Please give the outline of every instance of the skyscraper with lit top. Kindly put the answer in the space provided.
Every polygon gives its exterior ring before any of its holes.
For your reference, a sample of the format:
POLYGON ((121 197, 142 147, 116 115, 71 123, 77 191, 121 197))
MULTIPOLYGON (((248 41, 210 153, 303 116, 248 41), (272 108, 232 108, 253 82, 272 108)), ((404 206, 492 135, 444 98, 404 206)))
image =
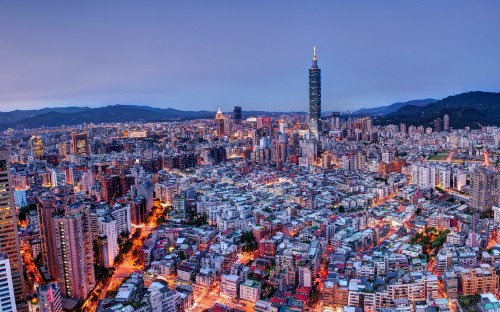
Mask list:
POLYGON ((316 50, 314 46, 314 49, 311 68, 309 70, 309 130, 312 134, 316 134, 321 132, 321 93, 321 69, 318 67, 317 62, 316 50))
POLYGON ((224 125, 225 119, 224 121, 224 116, 220 108, 219 108, 217 112, 215 117, 216 125, 216 134, 219 136, 223 136, 225 133, 225 129, 224 125))

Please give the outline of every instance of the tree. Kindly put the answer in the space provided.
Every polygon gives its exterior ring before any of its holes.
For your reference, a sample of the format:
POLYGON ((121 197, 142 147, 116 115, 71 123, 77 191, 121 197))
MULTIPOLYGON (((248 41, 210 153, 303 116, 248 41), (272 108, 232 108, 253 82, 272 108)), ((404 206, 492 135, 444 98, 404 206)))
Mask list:
POLYGON ((140 237, 142 233, 142 228, 137 228, 134 233, 132 237, 132 239, 136 239, 140 237))
POLYGON ((36 211, 36 204, 33 204, 20 208, 19 213, 19 221, 26 221, 26 216, 32 211, 36 211))

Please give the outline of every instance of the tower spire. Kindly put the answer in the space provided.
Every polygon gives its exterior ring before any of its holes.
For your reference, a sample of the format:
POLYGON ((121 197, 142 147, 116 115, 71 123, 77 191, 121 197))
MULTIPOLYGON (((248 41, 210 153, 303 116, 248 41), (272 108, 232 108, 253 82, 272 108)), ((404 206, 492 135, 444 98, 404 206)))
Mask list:
POLYGON ((313 58, 312 56, 313 67, 317 67, 317 59, 316 52, 316 48, 314 45, 313 50, 313 58))

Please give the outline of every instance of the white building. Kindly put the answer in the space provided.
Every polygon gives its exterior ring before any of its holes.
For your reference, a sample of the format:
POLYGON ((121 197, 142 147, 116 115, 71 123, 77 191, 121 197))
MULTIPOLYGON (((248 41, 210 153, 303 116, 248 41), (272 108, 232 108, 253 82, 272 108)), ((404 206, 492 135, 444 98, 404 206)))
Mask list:
POLYGON ((260 299, 261 291, 262 284, 261 283, 251 279, 247 279, 244 283, 240 284, 240 299, 247 300, 247 301, 256 302, 260 299))
POLYGON ((299 286, 308 287, 312 287, 312 275, 311 271, 308 267, 302 266, 303 267, 299 267, 299 286))
POLYGON ((110 210, 110 213, 112 217, 116 220, 116 224, 117 234, 125 233, 131 233, 131 216, 130 205, 127 205, 129 204, 123 206, 119 204, 115 204, 110 210))
POLYGON ((0 311, 5 312, 17 312, 16 306, 13 287, 11 271, 10 265, 8 257, 4 254, 0 254, 0 298, 3 298, 0 302, 0 311))
POLYGON ((238 298, 240 279, 239 275, 229 274, 227 275, 222 275, 221 278, 221 286, 222 294, 228 297, 233 298, 238 298))
POLYGON ((178 299, 177 300, 178 295, 170 290, 162 281, 155 281, 148 287, 148 291, 150 307, 150 312, 177 312, 176 306, 178 299))
POLYGON ((118 255, 119 251, 117 239, 117 221, 109 217, 99 217, 98 220, 99 230, 99 234, 103 234, 107 236, 107 241, 106 239, 107 247, 107 256, 108 260, 107 262, 111 268, 114 264, 114 258, 118 255))
POLYGON ((418 188, 423 189, 435 188, 436 182, 435 177, 436 179, 436 172, 435 167, 425 164, 421 164, 417 163, 412 165, 412 171, 411 169, 412 177, 412 184, 417 185, 418 188))

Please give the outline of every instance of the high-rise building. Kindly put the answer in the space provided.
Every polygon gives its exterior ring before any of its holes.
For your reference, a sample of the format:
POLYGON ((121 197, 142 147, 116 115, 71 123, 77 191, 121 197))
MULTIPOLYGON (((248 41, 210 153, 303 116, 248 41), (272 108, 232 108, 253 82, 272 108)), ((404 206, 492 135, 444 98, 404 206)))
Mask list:
POLYGON ((105 235, 107 239, 106 241, 107 245, 106 249, 107 253, 106 255, 108 259, 106 262, 108 266, 104 267, 112 267, 114 264, 114 260, 117 255, 119 251, 117 241, 117 221, 110 216, 107 216, 98 218, 99 232, 100 235, 105 235))
POLYGON ((0 254, 0 298, 2 298, 0 301, 0 311, 5 312, 14 312, 17 310, 16 307, 14 291, 12 280, 11 269, 8 256, 4 254, 0 254))
POLYGON ((67 297, 85 300, 95 285, 95 280, 93 263, 94 259, 91 227, 89 213, 89 208, 83 203, 77 203, 68 206, 51 217, 53 225, 54 232, 48 235, 53 235, 56 250, 55 254, 56 258, 55 261, 57 268, 57 280, 61 286, 62 293, 67 297))
POLYGON ((62 307, 61 294, 59 286, 55 282, 54 283, 42 285, 37 289, 39 306, 39 312, 63 312, 62 307))
POLYGON ((29 145, 31 153, 31 156, 35 159, 39 159, 40 157, 43 153, 43 142, 41 137, 34 135, 36 136, 31 136, 29 140, 29 145))
POLYGON ((331 122, 331 129, 334 130, 339 130, 341 127, 341 113, 339 112, 333 112, 330 118, 331 122))
POLYGON ((99 265, 106 268, 110 267, 110 261, 109 263, 110 258, 110 254, 108 246, 108 237, 104 234, 100 234, 97 239, 98 251, 98 257, 97 255, 99 265))
POLYGON ((233 110, 233 116, 232 116, 234 120, 235 124, 240 124, 242 120, 242 107, 240 106, 235 106, 233 110))
POLYGON ((449 131, 450 129, 450 119, 448 114, 445 114, 443 117, 443 130, 445 131, 449 131))
POLYGON ((112 176, 107 176, 103 178, 102 183, 102 199, 107 202, 113 199, 114 198, 124 195, 122 189, 122 182, 120 176, 114 175, 110 175, 112 176))
POLYGON ((84 132, 80 133, 72 133, 72 139, 71 152, 74 154, 85 157, 86 156, 90 155, 90 149, 88 139, 88 134, 87 132, 84 132))
POLYGON ((406 135, 407 133, 407 125, 405 123, 401 123, 400 126, 400 131, 402 135, 406 135))
POLYGON ((215 117, 216 127, 216 134, 219 136, 223 136, 225 133, 224 121, 224 116, 220 108, 219 108, 217 112, 215 117))
POLYGON ((439 117, 435 119, 434 120, 434 131, 437 132, 441 132, 443 129, 443 119, 439 117))
POLYGON ((312 61, 312 66, 309 70, 309 131, 314 134, 321 132, 321 80, 321 69, 318 67, 317 62, 316 50, 314 46, 314 51, 312 61))
POLYGON ((11 183, 11 179, 10 171, 8 167, 8 151, 4 149, 0 149, 0 211, 2 211, 2 221, 0 224, 0 253, 4 254, 8 257, 10 264, 10 268, 16 304, 19 310, 24 310, 27 308, 24 284, 22 263, 20 253, 20 247, 17 232, 17 222, 15 212, 13 189, 11 183))
POLYGON ((497 177, 495 171, 491 171, 484 168, 478 168, 475 172, 471 173, 471 194, 470 207, 475 210, 481 212, 488 211, 492 209, 493 203, 493 194, 495 190, 497 177))
POLYGON ((60 210, 64 210, 67 205, 76 203, 76 197, 72 190, 68 185, 63 187, 57 187, 52 194, 44 195, 37 198, 37 212, 39 219, 40 232, 43 263, 51 277, 57 277, 56 250, 54 238, 53 234, 55 230, 53 226, 52 216, 60 210))
POLYGON ((175 195, 172 201, 172 205, 175 213, 177 217, 184 218, 186 217, 187 211, 187 207, 186 194, 184 191, 180 193, 175 195))

